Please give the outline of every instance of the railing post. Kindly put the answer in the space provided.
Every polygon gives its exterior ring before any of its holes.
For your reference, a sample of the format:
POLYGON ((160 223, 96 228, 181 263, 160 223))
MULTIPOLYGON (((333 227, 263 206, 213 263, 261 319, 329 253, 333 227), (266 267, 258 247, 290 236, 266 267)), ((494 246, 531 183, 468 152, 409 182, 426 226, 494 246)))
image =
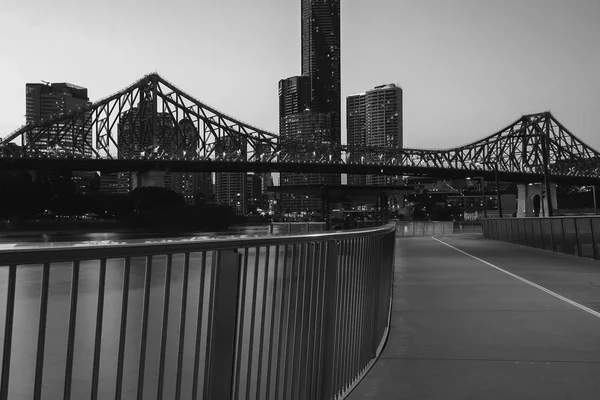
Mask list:
POLYGON ((576 218, 573 218, 574 225, 575 229, 575 233, 577 256, 580 257, 582 256, 582 248, 580 238, 580 233, 579 231, 580 229, 578 221, 580 219, 576 218))
POLYGON ((596 236, 594 230, 594 218, 590 218, 590 227, 591 237, 593 252, 594 259, 597 260, 600 258, 599 250, 598 245, 596 238, 596 236))
POLYGON ((0 399, 8 399, 8 395, 10 371, 11 351, 13 331, 13 326, 15 302, 16 280, 17 265, 10 265, 9 268, 5 319, 2 367, 0 379, 0 399))
POLYGON ((208 335, 209 360, 205 386, 206 399, 231 399, 234 377, 234 364, 236 349, 235 343, 238 296, 240 284, 239 280, 241 264, 241 254, 234 250, 223 250, 218 252, 218 260, 213 264, 216 275, 214 291, 214 304, 212 328, 208 335))
POLYGON ((338 255, 340 244, 336 241, 327 241, 326 259, 324 308, 323 327, 323 351, 321 355, 321 375, 319 379, 319 399, 328 400, 332 398, 334 393, 337 389, 333 387, 334 368, 337 354, 335 352, 336 334, 336 299, 338 291, 337 283, 338 277, 338 255))

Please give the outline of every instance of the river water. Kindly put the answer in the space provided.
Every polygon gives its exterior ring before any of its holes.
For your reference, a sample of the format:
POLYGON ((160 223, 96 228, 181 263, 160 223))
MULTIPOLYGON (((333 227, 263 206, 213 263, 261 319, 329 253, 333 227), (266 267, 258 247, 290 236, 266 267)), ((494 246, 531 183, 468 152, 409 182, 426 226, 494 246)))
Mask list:
MULTIPOLYGON (((12 348, 9 399, 32 399, 37 347, 42 268, 38 265, 18 268, 12 348)), ((70 263, 54 263, 51 268, 46 341, 45 348, 42 399, 62 399, 64 381, 72 267, 70 263)), ((98 289, 99 261, 81 262, 74 357, 72 399, 90 397, 98 289)), ((121 309, 124 260, 110 259, 107 265, 99 381, 99 399, 114 398, 121 309)), ((201 332, 201 349, 206 343, 207 294, 211 268, 201 269, 201 253, 191 254, 187 301, 184 356, 183 361, 182 398, 190 398, 191 393, 199 303, 203 309, 204 315, 201 332), (203 280, 205 297, 200 300, 199 295, 203 280)), ((135 398, 138 383, 143 295, 146 261, 145 256, 131 259, 131 268, 123 385, 123 399, 135 398)), ((153 258, 151 278, 150 313, 149 312, 144 398, 152 399, 156 397, 165 279, 165 256, 153 258)), ((182 291, 183 254, 173 255, 166 354, 164 399, 174 398, 182 291)), ((282 305, 276 301, 291 283, 285 282, 281 274, 275 280, 274 251, 270 255, 270 267, 266 270, 261 261, 257 276, 254 315, 250 306, 244 307, 245 322, 264 317, 268 324, 272 314, 279 315, 282 305)), ((88 243, 162 241, 162 238, 137 237, 133 234, 103 233, 79 235, 37 235, 8 240, 0 244, 0 248, 50 247, 88 243)), ((8 272, 6 267, 0 267, 0 343, 4 343, 4 328, 8 272)), ((279 332, 275 323, 272 338, 267 334, 263 341, 255 339, 254 347, 264 353, 271 341, 277 348, 279 332)), ((246 304, 251 304, 254 284, 251 272, 247 285, 246 304)), ((268 234, 263 230, 247 229, 236 233, 244 235, 268 234)), ((215 235, 185 234, 178 238, 208 239, 215 235)), ((274 361, 271 366, 273 375, 279 372, 274 361)), ((243 388, 247 381, 244 373, 239 383, 243 388)), ((256 388, 256 377, 251 377, 248 381, 256 388)), ((250 266, 257 254, 251 249, 250 266)), ((270 368, 263 357, 264 371, 270 368)), ((201 362, 200 377, 205 370, 201 362)), ((207 265, 211 262, 209 254, 207 265)))

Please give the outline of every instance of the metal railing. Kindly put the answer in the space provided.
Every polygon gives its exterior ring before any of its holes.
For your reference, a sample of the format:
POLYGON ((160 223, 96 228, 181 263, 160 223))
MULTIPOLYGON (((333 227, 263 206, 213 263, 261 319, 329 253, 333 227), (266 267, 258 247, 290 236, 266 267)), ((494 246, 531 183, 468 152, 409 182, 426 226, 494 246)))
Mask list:
POLYGON ((432 236, 446 234, 471 233, 482 233, 481 222, 477 221, 396 221, 396 231, 398 236, 432 236))
POLYGON ((0 252, 0 292, 0 304, 3 341, 0 398, 26 398, 201 399, 336 399, 349 390, 376 359, 387 336, 391 306, 395 228, 394 224, 369 230, 241 239, 219 239, 200 241, 163 241, 134 244, 109 244, 41 249, 17 249, 0 252))
POLYGON ((284 233, 297 233, 318 232, 325 231, 326 226, 326 222, 272 222, 269 227, 269 232, 273 234, 284 233))
POLYGON ((547 250, 594 259, 600 259, 600 217, 580 216, 582 217, 552 217, 530 218, 488 219, 483 221, 483 229, 484 237, 547 250))

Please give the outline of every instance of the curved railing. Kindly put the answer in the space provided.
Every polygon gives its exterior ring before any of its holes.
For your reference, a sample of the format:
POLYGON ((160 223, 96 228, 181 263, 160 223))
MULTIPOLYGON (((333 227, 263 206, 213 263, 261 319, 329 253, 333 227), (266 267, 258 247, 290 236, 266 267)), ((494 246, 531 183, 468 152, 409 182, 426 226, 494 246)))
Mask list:
POLYGON ((500 219, 496 218, 483 220, 483 234, 485 238, 509 242, 526 246, 572 255, 600 260, 600 216, 566 216, 562 217, 535 217, 500 219))
POLYGON ((166 240, 132 244, 104 243, 67 247, 0 250, 0 294, 0 313, 3 350, 0 398, 42 398, 181 399, 333 399, 342 397, 360 379, 378 355, 387 336, 391 306, 395 229, 394 224, 368 230, 287 236, 170 241, 166 240))

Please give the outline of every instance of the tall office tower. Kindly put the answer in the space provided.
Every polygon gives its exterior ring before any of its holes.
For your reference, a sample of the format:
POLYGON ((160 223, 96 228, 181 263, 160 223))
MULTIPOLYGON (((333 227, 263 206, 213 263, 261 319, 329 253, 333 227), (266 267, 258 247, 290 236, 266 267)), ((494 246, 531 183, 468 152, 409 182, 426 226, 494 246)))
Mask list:
MULTIPOLYGON (((360 163, 363 157, 360 150, 366 146, 366 93, 359 94, 348 96, 346 100, 347 114, 346 118, 347 140, 348 145, 355 147, 350 149, 349 161, 360 163)), ((349 174, 347 178, 348 185, 366 185, 366 175, 359 175, 349 174)))
MULTIPOLYGON (((219 172, 215 174, 215 199, 217 203, 229 205, 234 210, 237 215, 246 215, 246 187, 247 181, 245 172, 219 172)), ((243 160, 247 159, 247 142, 243 141, 239 143, 228 137, 215 138, 215 152, 221 159, 228 160, 243 160)))
MULTIPOLYGON (((395 147, 402 148, 403 142, 402 89, 394 84, 380 85, 363 94, 352 95, 347 98, 347 113, 348 145, 364 146, 395 147)), ((367 175, 364 180, 366 185, 387 185, 397 183, 398 177, 389 176, 367 175)), ((380 160, 366 160, 374 162, 387 161, 385 157, 380 160)), ((350 157, 362 157, 359 153, 350 157)))
MULTIPOLYGON (((299 113, 286 116, 283 120, 283 129, 279 136, 285 149, 285 140, 297 141, 321 144, 331 133, 331 114, 317 113, 309 111, 299 113)), ((280 186, 290 186, 324 184, 339 184, 339 176, 334 174, 314 173, 306 174, 282 173, 280 175, 280 186)), ((313 196, 297 194, 299 195, 284 194, 281 199, 282 212, 320 212, 322 207, 321 200, 313 196)), ((290 154, 293 158, 295 153, 293 144, 289 149, 290 154)), ((299 159, 303 159, 307 155, 301 154, 297 154, 299 159)))
POLYGON ((283 130, 285 117, 294 114, 302 112, 310 108, 311 98, 310 77, 306 76, 295 76, 290 78, 279 80, 279 126, 280 134, 283 130))
POLYGON ((332 127, 329 142, 335 144, 341 144, 341 92, 340 73, 341 69, 340 58, 340 0, 302 0, 301 7, 302 74, 311 78, 311 109, 319 113, 331 113, 331 123, 332 127))
POLYGON ((262 180, 259 174, 248 174, 246 177, 247 181, 246 190, 246 209, 248 212, 252 212, 263 208, 262 199, 262 180))
MULTIPOLYGON (((212 182, 211 173, 207 172, 171 172, 172 182, 172 190, 181 194, 188 205, 196 205, 196 198, 201 198, 204 202, 211 197, 212 191, 212 182)), ((195 156, 198 149, 199 138, 197 129, 190 119, 184 118, 177 123, 178 127, 175 131, 177 137, 176 141, 182 145, 177 152, 176 156, 180 159, 189 158, 195 156)))
MULTIPOLYGON (((37 83, 27 83, 26 88, 26 120, 27 124, 38 123, 44 119, 81 109, 91 104, 88 97, 87 89, 70 83, 51 83, 47 84, 37 83)), ((91 122, 84 118, 81 122, 75 124, 75 128, 70 131, 61 131, 58 143, 54 142, 55 136, 51 131, 48 136, 36 139, 35 147, 40 150, 55 152, 77 153, 86 157, 92 157, 92 135, 91 122)), ((28 141, 34 139, 29 136, 28 141)), ((56 125, 53 129, 59 129, 56 125)))

